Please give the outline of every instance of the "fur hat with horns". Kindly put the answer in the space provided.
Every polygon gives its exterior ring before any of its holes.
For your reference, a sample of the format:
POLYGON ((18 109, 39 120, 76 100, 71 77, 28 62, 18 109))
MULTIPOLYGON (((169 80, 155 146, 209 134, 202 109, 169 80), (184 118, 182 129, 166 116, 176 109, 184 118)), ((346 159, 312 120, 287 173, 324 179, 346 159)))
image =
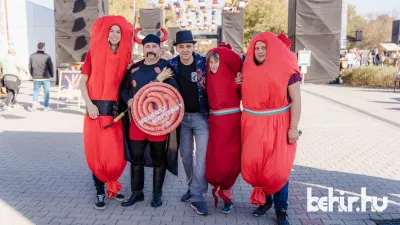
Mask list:
POLYGON ((139 44, 144 45, 151 42, 160 45, 160 43, 165 41, 168 40, 168 32, 163 28, 159 29, 163 32, 163 36, 160 38, 157 36, 153 34, 150 34, 146 36, 143 40, 138 37, 138 33, 143 29, 141 28, 136 28, 134 34, 134 41, 139 44))

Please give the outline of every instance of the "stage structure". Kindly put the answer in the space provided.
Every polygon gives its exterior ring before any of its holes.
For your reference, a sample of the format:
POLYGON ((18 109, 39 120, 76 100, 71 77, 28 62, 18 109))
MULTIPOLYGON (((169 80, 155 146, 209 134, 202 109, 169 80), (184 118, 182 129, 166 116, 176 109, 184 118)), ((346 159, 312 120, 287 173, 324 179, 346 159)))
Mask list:
POLYGON ((239 13, 228 13, 224 12, 222 15, 222 32, 221 30, 222 38, 222 42, 229 43, 237 54, 241 55, 243 54, 244 42, 244 12, 242 11, 239 13))
POLYGON ((139 10, 140 18, 140 28, 142 28, 141 32, 139 33, 144 36, 145 36, 149 34, 154 34, 160 37, 162 36, 162 31, 161 33, 160 28, 165 28, 165 22, 164 24, 165 19, 163 10, 159 8, 142 8, 139 10))
POLYGON ((311 65, 308 69, 305 82, 318 83, 326 83, 335 80, 339 75, 341 39, 342 13, 342 0, 289 0, 289 20, 288 35, 292 42, 292 51, 297 53, 301 50, 311 50, 312 54, 311 65))
POLYGON ((54 0, 54 5, 55 9, 54 11, 56 35, 56 62, 58 66, 61 63, 81 62, 84 61, 86 54, 89 48, 91 26, 96 19, 104 15, 108 15, 108 0, 54 0))

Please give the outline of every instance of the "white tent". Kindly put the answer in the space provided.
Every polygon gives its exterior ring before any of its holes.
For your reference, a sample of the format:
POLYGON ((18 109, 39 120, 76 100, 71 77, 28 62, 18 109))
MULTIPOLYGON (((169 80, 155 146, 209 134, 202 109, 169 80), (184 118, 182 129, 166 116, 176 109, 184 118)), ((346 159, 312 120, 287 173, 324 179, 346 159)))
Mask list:
POLYGON ((400 51, 400 47, 397 45, 393 43, 380 43, 379 48, 380 50, 385 51, 400 51))

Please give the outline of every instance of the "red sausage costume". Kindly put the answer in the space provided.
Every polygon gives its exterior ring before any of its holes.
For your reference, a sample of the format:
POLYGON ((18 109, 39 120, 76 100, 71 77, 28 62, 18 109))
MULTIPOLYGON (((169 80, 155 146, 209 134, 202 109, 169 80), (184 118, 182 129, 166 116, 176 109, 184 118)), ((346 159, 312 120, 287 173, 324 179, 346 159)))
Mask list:
POLYGON ((91 31, 91 39, 90 48, 86 58, 84 66, 81 73, 89 76, 87 83, 88 94, 93 103, 99 108, 100 115, 97 119, 91 119, 87 114, 84 119, 84 149, 88 166, 98 179, 106 183, 109 197, 114 196, 123 188, 118 180, 122 174, 126 164, 124 157, 124 142, 121 121, 119 121, 109 128, 105 129, 103 127, 113 121, 114 117, 110 111, 117 106, 119 87, 131 58, 133 27, 124 17, 118 16, 105 16, 98 19, 93 23, 91 31), (108 37, 110 29, 114 25, 118 25, 121 30, 121 39, 116 53, 114 55, 109 46, 108 37))
POLYGON ((234 80, 241 68, 242 64, 240 56, 235 53, 230 46, 223 44, 218 47, 211 50, 210 52, 216 52, 219 56, 219 66, 216 73, 212 73, 209 69, 209 62, 207 62, 207 86, 208 100, 211 111, 211 115, 209 121, 209 137, 206 158, 206 181, 215 187, 212 192, 215 200, 215 207, 219 201, 217 195, 221 197, 227 206, 232 198, 229 190, 234 184, 240 172, 240 153, 241 149, 240 132, 240 123, 241 119, 240 106, 240 85, 236 84, 234 80))
POLYGON ((287 96, 287 92, 288 82, 292 75, 299 72, 296 58, 294 54, 287 48, 287 44, 280 40, 275 34, 269 32, 265 32, 257 35, 251 40, 242 72, 243 73, 242 94, 243 111, 241 124, 242 126, 242 153, 241 172, 245 181, 252 185, 254 189, 251 195, 250 203, 257 205, 264 205, 266 200, 265 196, 274 194, 281 189, 288 181, 294 160, 296 151, 296 143, 289 145, 287 137, 290 124, 290 107, 287 96), (255 44, 259 41, 265 43, 267 51, 265 62, 258 67, 255 62, 255 44))

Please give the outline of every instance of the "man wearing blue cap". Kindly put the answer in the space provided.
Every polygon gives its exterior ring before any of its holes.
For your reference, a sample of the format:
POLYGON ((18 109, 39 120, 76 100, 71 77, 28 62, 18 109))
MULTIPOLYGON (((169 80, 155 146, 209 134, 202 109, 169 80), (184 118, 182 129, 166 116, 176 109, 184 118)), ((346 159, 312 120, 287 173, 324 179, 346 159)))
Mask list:
MULTIPOLYGON (((131 162, 131 187, 132 195, 128 200, 122 203, 122 207, 127 207, 144 200, 143 187, 144 189, 144 166, 153 166, 153 198, 151 202, 151 206, 156 208, 162 205, 162 188, 166 172, 166 168, 170 168, 167 159, 167 153, 166 149, 168 144, 169 135, 155 136, 145 133, 132 121, 129 127, 129 157, 125 158, 131 162), (148 165, 145 159, 145 152, 148 144, 150 147, 151 165, 148 165)), ((135 31, 135 41, 143 46, 143 51, 145 59, 136 63, 129 68, 121 84, 120 91, 121 98, 127 106, 132 106, 133 98, 136 93, 144 86, 151 82, 165 82, 175 87, 177 86, 175 80, 171 78, 172 72, 168 67, 168 62, 160 58, 161 51, 160 42, 166 40, 167 34, 163 29, 164 35, 162 39, 152 34, 147 35, 143 40, 138 39, 135 31)))

